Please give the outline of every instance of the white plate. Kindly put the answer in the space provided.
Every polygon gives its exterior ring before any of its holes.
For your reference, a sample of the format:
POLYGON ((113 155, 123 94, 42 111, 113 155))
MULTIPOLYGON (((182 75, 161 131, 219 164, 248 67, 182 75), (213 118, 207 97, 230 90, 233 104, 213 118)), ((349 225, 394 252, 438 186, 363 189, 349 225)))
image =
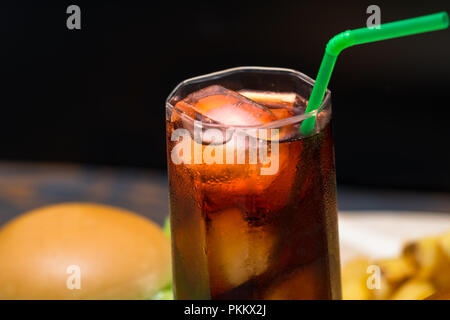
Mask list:
POLYGON ((400 254, 402 248, 407 241, 427 236, 439 234, 450 230, 450 214, 446 213, 416 212, 404 211, 341 211, 339 214, 339 234, 340 240, 341 262, 343 265, 351 259, 357 256, 365 256, 376 259, 396 256, 400 254))

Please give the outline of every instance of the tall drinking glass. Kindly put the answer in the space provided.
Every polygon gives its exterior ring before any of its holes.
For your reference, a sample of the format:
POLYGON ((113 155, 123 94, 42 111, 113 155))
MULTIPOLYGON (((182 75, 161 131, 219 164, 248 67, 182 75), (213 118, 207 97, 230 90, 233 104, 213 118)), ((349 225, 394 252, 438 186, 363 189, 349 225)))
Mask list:
POLYGON ((334 153, 331 129, 331 92, 327 92, 319 110, 305 114, 306 106, 314 81, 302 73, 293 70, 276 68, 240 67, 190 79, 179 84, 168 97, 166 105, 166 117, 170 212, 173 260, 174 290, 176 299, 337 299, 341 298, 334 153), (315 130, 305 137, 300 128, 303 120, 315 117, 315 130))

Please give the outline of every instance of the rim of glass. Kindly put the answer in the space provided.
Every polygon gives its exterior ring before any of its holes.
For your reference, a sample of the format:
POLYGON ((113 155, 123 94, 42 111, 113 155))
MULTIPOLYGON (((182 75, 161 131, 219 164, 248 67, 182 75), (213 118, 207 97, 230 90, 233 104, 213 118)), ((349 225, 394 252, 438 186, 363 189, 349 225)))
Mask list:
MULTIPOLYGON (((265 71, 282 72, 290 74, 297 77, 301 80, 313 86, 315 82, 312 78, 296 70, 287 68, 250 66, 243 66, 226 69, 211 73, 190 78, 179 83, 170 93, 166 100, 166 106, 179 113, 180 116, 185 119, 194 122, 201 122, 200 120, 196 120, 191 117, 170 103, 170 100, 181 87, 187 84, 198 83, 203 81, 208 78, 210 80, 216 78, 221 78, 229 74, 244 71, 265 71)), ((325 107, 329 103, 331 95, 331 91, 327 88, 323 101, 319 108, 310 112, 283 119, 275 120, 264 124, 252 125, 227 125, 219 123, 207 123, 207 127, 228 128, 253 129, 264 128, 266 129, 280 127, 303 121, 308 118, 318 115, 325 107)))

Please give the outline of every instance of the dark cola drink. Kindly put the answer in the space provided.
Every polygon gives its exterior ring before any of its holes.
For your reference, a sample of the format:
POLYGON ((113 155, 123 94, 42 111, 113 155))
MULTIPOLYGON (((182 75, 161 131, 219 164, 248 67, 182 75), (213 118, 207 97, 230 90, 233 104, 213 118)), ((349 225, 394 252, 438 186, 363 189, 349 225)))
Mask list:
POLYGON ((238 68, 182 82, 172 93, 168 100, 166 114, 170 210, 172 238, 175 299, 337 299, 341 298, 337 221, 336 189, 333 144, 331 129, 331 105, 329 91, 321 107, 315 114, 303 114, 313 82, 308 77, 291 70, 266 68, 238 68), (306 135, 301 132, 301 123, 308 117, 315 117, 315 131, 306 135))

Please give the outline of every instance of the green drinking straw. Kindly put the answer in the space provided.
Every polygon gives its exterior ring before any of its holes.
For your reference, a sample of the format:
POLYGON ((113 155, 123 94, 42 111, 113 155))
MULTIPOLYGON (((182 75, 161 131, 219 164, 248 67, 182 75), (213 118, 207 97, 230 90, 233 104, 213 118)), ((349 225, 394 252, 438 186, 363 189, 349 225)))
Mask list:
MULTIPOLYGON (((334 67, 337 57, 341 51, 351 46, 388 39, 389 39, 443 29, 449 27, 449 18, 446 12, 442 12, 434 14, 383 24, 376 27, 368 28, 363 28, 352 30, 348 30, 337 35, 330 40, 326 47, 325 54, 321 63, 317 77, 311 93, 309 101, 306 109, 306 113, 314 111, 320 107, 334 67)), ((311 117, 304 120, 301 126, 301 133, 306 135, 311 134, 315 124, 315 117, 311 117)))

